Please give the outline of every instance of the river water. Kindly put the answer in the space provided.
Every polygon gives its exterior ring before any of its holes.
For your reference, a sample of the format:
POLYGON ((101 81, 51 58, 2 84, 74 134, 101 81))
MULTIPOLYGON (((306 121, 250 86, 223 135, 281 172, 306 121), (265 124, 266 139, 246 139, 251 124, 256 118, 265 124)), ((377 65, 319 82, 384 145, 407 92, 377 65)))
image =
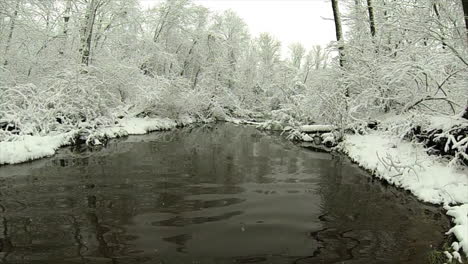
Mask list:
POLYGON ((18 165, 0 167, 0 263, 38 263, 57 264, 80 263, 172 263, 196 264, 227 263, 426 263, 426 256, 432 247, 438 247, 444 240, 443 232, 449 229, 449 223, 440 209, 419 202, 410 194, 379 182, 344 158, 301 148, 285 140, 280 135, 270 135, 249 127, 226 124, 218 124, 113 140, 101 149, 64 148, 55 157, 18 165))

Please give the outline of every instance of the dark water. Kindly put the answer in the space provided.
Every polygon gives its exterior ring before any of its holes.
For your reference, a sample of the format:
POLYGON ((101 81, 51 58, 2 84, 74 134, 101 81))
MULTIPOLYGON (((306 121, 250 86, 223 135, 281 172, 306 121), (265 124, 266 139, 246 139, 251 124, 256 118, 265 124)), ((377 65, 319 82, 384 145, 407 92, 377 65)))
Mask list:
POLYGON ((112 141, 103 149, 91 151, 64 149, 55 157, 21 165, 0 167, 0 263, 147 263, 390 263, 424 263, 431 246, 440 246, 449 224, 439 209, 419 203, 411 195, 373 180, 369 175, 342 158, 299 148, 277 136, 263 134, 253 128, 221 124, 192 129, 134 137, 112 141))

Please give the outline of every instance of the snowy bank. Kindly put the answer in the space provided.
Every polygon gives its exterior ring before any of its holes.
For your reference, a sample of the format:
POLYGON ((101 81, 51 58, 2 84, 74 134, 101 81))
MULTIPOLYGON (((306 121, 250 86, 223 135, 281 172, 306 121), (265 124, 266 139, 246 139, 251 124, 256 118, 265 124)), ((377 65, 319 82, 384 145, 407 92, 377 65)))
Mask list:
POLYGON ((378 177, 385 180, 394 185, 410 191, 422 201, 437 204, 445 204, 448 215, 454 217, 453 221, 455 225, 448 233, 453 233, 459 242, 453 248, 452 255, 456 258, 460 248, 468 255, 468 176, 467 170, 453 168, 435 156, 429 156, 421 144, 404 141, 397 137, 385 132, 376 132, 366 135, 347 135, 342 145, 342 149, 351 159, 362 167, 371 171, 378 177), (448 204, 464 204, 459 206, 448 207, 448 204))
MULTIPOLYGON (((73 144, 76 137, 81 135, 81 131, 72 131, 72 132, 49 136, 20 136, 9 142, 0 142, 0 165, 7 164, 15 164, 33 160, 54 155, 57 149, 64 146, 73 144)), ((160 131, 173 129, 179 125, 185 125, 196 122, 193 118, 185 117, 178 121, 166 118, 125 118, 119 121, 119 123, 111 127, 104 127, 93 131, 89 131, 86 139, 87 143, 96 144, 100 144, 100 139, 105 138, 114 138, 123 136, 145 134, 154 131, 160 131)))
POLYGON ((131 135, 139 135, 146 134, 153 131, 163 131, 172 129, 177 127, 178 123, 174 120, 166 118, 126 118, 121 120, 120 120, 118 125, 110 127, 106 127, 98 129, 92 132, 88 140, 93 140, 101 138, 113 138, 131 135))
POLYGON ((68 145, 74 134, 72 131, 71 133, 61 134, 53 136, 24 136, 18 137, 16 141, 8 142, 0 142, 0 165, 5 164, 15 164, 54 155, 57 149, 63 146, 68 145))

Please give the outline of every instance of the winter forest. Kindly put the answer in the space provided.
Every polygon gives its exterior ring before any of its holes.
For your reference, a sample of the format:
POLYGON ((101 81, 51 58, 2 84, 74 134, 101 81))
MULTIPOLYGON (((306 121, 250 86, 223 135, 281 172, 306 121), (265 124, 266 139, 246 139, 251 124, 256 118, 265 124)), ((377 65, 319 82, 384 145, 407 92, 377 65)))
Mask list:
MULTIPOLYGON (((138 1, 95 0, 91 1, 15 1, 2 0, 0 25, 2 50, 1 87, 1 119, 24 135, 45 135, 54 131, 66 132, 78 128, 90 129, 113 124, 120 116, 156 115, 173 118, 188 115, 203 120, 212 117, 247 117, 266 114, 272 119, 289 124, 316 122, 357 127, 379 115, 413 113, 416 117, 411 122, 421 122, 426 114, 454 115, 461 113, 467 103, 467 37, 461 1, 375 1, 333 1, 338 41, 329 47, 303 47, 300 43, 289 46, 289 58, 280 58, 280 43, 272 35, 264 34, 252 39, 247 27, 235 13, 212 14, 209 10, 190 1, 168 1, 150 10, 141 10, 138 1), (345 25, 348 30, 345 40, 342 32, 345 25)), ((3 131, 0 139, 7 140, 11 133, 3 131)))
MULTIPOLYGON (((203 120, 212 117, 245 117, 268 113, 272 119, 292 124, 315 121, 344 126, 358 126, 377 115, 406 113, 452 115, 461 113, 467 102, 467 37, 461 1, 374 1, 334 1, 338 41, 329 47, 304 47, 298 43, 289 47, 289 58, 280 58, 280 43, 272 35, 264 34, 252 39, 246 25, 232 12, 213 14, 205 8, 189 1, 168 1, 150 10, 141 10, 138 1, 95 0, 91 1, 15 1, 2 0, 0 25, 2 50, 1 87, 1 119, 12 122, 21 134, 46 135, 53 131, 67 132, 76 128, 92 128, 113 124, 119 116, 145 115, 152 114, 173 118, 189 115, 203 120), (348 30, 345 40, 342 32, 345 25, 348 30)), ((5 140, 10 134, 2 131, 1 139, 5 140)))
MULTIPOLYGON (((165 0, 150 8, 142 8, 139 0, 0 0, 0 174, 10 175, 16 169, 10 165, 54 155, 60 147, 75 145, 106 148, 110 138, 219 122, 255 126, 258 131, 278 131, 288 140, 345 155, 367 172, 392 185, 407 190, 421 202, 440 206, 450 221, 441 241, 429 254, 429 263, 455 263, 467 261, 468 247, 468 61, 468 0, 323 0, 333 12, 336 40, 325 46, 303 46, 300 39, 286 47, 271 33, 251 34, 248 25, 234 11, 214 12, 192 0, 165 0)), ((14 235, 5 235, 0 240, 0 253, 5 252, 9 241, 14 235)), ((106 251, 105 258, 115 258, 115 251, 106 251)), ((104 236, 95 243, 109 242, 112 238, 104 236)), ((316 263, 312 262, 282 262, 277 263, 316 263)), ((392 263, 420 263, 413 261, 392 263)))

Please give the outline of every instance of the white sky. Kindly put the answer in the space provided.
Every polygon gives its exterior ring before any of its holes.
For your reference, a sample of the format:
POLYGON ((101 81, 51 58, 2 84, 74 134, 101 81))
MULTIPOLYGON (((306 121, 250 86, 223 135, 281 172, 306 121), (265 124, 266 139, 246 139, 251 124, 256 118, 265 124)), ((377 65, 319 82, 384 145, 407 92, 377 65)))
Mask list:
MULTIPOLYGON (((330 0, 194 0, 195 3, 205 6, 214 11, 223 11, 228 9, 232 9, 246 22, 253 37, 257 36, 260 32, 269 32, 282 42, 283 54, 286 53, 288 45, 295 42, 300 42, 309 50, 312 46, 317 44, 324 45, 335 39, 335 34, 333 20, 327 20, 333 18, 330 0)), ((140 0, 143 7, 149 7, 163 0, 140 0)))

